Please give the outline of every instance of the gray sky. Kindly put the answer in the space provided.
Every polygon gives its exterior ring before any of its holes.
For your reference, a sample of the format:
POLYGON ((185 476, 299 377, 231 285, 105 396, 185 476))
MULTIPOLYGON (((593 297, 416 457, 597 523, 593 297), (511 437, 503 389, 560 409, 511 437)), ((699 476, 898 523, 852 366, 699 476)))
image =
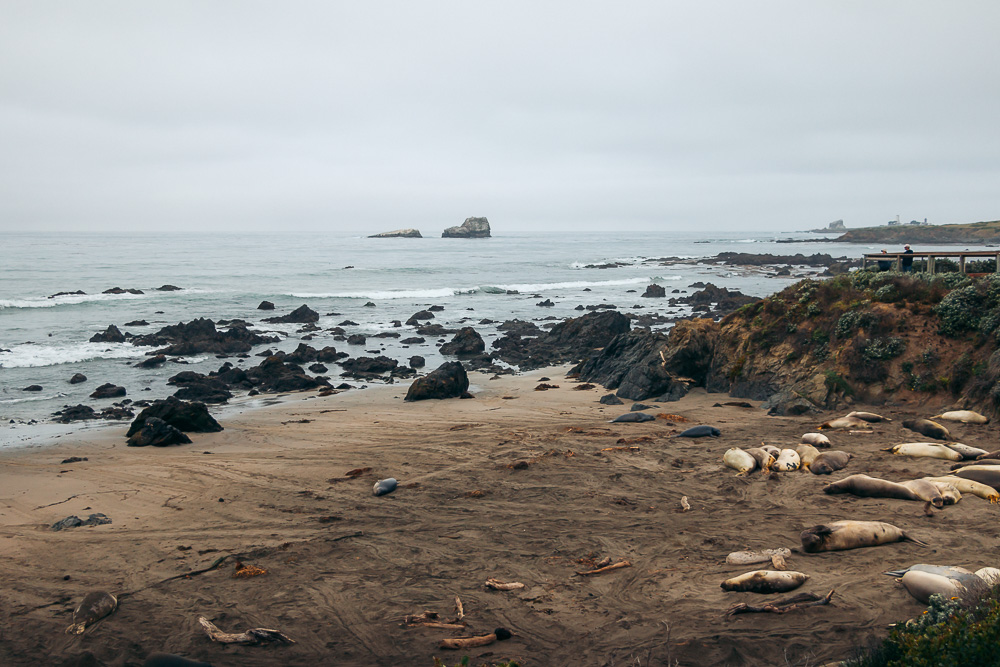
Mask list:
POLYGON ((431 236, 469 216, 488 215, 495 233, 541 229, 805 229, 842 217, 848 226, 878 225, 894 217, 959 222, 1000 219, 1000 48, 1000 1, 880 1, 505 2, 181 2, 0 0, 0 230, 289 230, 367 233, 412 226, 431 236))

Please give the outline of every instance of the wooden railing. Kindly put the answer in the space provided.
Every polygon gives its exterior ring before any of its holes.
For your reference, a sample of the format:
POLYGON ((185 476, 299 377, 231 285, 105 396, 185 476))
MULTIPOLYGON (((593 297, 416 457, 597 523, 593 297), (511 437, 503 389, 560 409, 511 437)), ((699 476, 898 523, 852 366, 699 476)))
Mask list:
POLYGON ((884 270, 903 270, 903 258, 920 259, 926 259, 926 271, 932 274, 936 273, 936 259, 941 258, 957 258, 959 272, 966 273, 966 264, 968 259, 988 259, 996 261, 995 272, 1000 265, 1000 251, 915 251, 911 253, 875 253, 862 255, 862 270, 872 265, 884 270))

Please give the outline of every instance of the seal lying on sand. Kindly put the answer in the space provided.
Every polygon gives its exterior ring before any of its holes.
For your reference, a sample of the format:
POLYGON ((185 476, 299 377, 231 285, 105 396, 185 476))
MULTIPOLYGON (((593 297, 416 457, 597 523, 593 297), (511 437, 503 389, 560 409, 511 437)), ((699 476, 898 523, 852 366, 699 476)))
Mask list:
POLYGON ((962 443, 950 442, 946 446, 962 455, 964 460, 975 460, 982 456, 990 454, 987 451, 980 448, 968 446, 962 443))
POLYGON ((940 419, 948 421, 952 421, 975 424, 985 424, 989 422, 988 418, 976 412, 968 410, 962 410, 958 411, 949 411, 933 416, 929 419, 935 420, 940 419))
POLYGON ((853 411, 845 416, 848 418, 856 418, 870 423, 887 422, 891 422, 892 420, 877 414, 868 412, 853 411))
POLYGON ((740 575, 722 582, 721 588, 726 591, 741 591, 761 593, 777 593, 790 591, 800 587, 810 576, 800 572, 790 571, 757 570, 740 575))
POLYGON ((828 474, 846 467, 853 455, 849 453, 841 451, 825 451, 814 458, 809 465, 809 470, 814 474, 828 474))
POLYGON ((771 470, 771 466, 775 463, 775 457, 763 449, 758 447, 745 450, 747 454, 748 454, 754 458, 759 468, 766 472, 771 470))
POLYGON ((871 428, 870 423, 864 420, 854 416, 845 416, 828 421, 818 426, 818 430, 831 429, 862 429, 871 428))
POLYGON ((809 553, 852 549, 879 545, 908 540, 922 546, 928 545, 913 538, 900 529, 890 524, 882 522, 843 520, 825 524, 816 525, 805 530, 800 534, 803 551, 809 553))
POLYGON ((66 633, 79 635, 83 633, 87 626, 91 625, 112 613, 117 608, 117 599, 113 594, 103 592, 92 592, 86 595, 83 600, 73 613, 73 624, 66 629, 66 633))
POLYGON ((834 482, 830 483, 823 487, 824 494, 837 494, 848 493, 860 497, 891 498, 918 501, 922 499, 911 489, 901 484, 861 474, 855 474, 834 482))
POLYGON ((717 428, 704 425, 692 427, 674 436, 675 437, 688 437, 693 438, 710 436, 713 437, 718 437, 721 435, 721 431, 717 428))
POLYGON ((781 450, 775 462, 772 466, 772 470, 783 472, 788 472, 798 470, 801 465, 800 458, 795 450, 789 448, 781 450))
POLYGON ((959 492, 971 494, 987 500, 992 503, 1000 503, 1000 494, 993 487, 973 480, 955 476, 943 476, 939 477, 924 477, 927 481, 950 484, 956 488, 959 492))
POLYGON ((650 421, 655 421, 655 416, 640 412, 629 412, 609 421, 612 423, 638 423, 650 421))
POLYGON ((970 465, 953 472, 952 474, 958 477, 976 481, 994 488, 1000 491, 1000 465, 970 465))
POLYGON ((801 436, 800 442, 811 445, 817 448, 828 448, 833 445, 827 436, 823 434, 814 432, 806 433, 801 436))
POLYGON ((947 428, 933 421, 925 419, 916 419, 914 420, 907 420, 902 423, 903 427, 929 437, 940 440, 954 440, 947 428))
POLYGON ((739 476, 746 475, 756 469, 757 463, 755 458, 745 451, 739 448, 731 448, 724 454, 723 461, 726 466, 738 471, 739 476))
POLYGON ((956 451, 940 443, 918 443, 903 443, 881 450, 890 452, 897 455, 919 457, 934 458, 953 461, 962 461, 964 457, 956 451))
POLYGON ((373 487, 373 494, 376 496, 380 496, 388 494, 395 490, 398 484, 396 478, 389 478, 377 481, 373 487))

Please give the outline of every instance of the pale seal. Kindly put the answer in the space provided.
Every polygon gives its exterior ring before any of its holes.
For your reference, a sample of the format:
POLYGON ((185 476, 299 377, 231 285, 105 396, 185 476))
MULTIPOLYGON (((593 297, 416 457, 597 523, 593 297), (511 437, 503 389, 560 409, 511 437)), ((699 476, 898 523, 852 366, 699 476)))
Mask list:
POLYGON ((705 425, 692 427, 674 436, 675 437, 688 437, 693 438, 710 436, 713 437, 718 437, 721 435, 721 431, 717 428, 705 425))
POLYGON ((907 540, 923 546, 928 545, 910 536, 896 526, 882 522, 842 520, 825 524, 816 525, 805 530, 800 535, 803 551, 809 553, 843 550, 874 546, 907 540))
POLYGON ((827 494, 838 494, 847 493, 861 497, 891 498, 916 501, 921 499, 913 490, 901 484, 861 474, 855 474, 824 486, 823 491, 827 494))
POLYGON ((734 577, 722 582, 721 588, 726 591, 738 591, 762 593, 776 593, 785 592, 796 589, 808 580, 810 576, 800 572, 790 571, 757 570, 734 577))
POLYGON ((853 411, 846 416, 847 418, 853 417, 871 423, 876 423, 884 421, 889 422, 893 420, 874 413, 857 411, 853 411))
POLYGON ((376 496, 380 496, 388 494, 394 491, 397 487, 397 480, 394 478, 387 478, 376 482, 373 487, 373 494, 376 496))
POLYGON ((796 451, 800 458, 801 466, 807 469, 810 467, 815 458, 819 456, 820 452, 814 446, 807 444, 801 444, 796 447, 796 451))
POLYGON ((830 439, 825 434, 814 432, 802 434, 800 441, 802 443, 808 444, 818 448, 828 448, 832 446, 830 439))
POLYGON ((975 481, 989 486, 1000 491, 1000 466, 972 465, 953 472, 952 474, 958 477, 975 481))
POLYGON ((113 594, 102 592, 92 592, 86 595, 83 600, 73 613, 73 624, 66 629, 67 634, 82 634, 87 626, 91 625, 112 613, 117 608, 117 599, 113 594))
POLYGON ((917 570, 910 570, 903 575, 900 581, 910 595, 924 604, 928 603, 931 596, 936 594, 949 598, 961 595, 966 588, 961 581, 939 574, 917 570))
POLYGON ((933 458, 954 461, 959 461, 963 460, 963 456, 949 447, 939 443, 903 443, 883 450, 898 455, 905 456, 933 458))
POLYGON ((940 440, 954 440, 947 428, 933 421, 925 419, 916 419, 914 420, 907 420, 902 423, 903 427, 929 437, 940 440))
POLYGON ((781 450, 775 462, 772 466, 773 470, 781 472, 788 472, 798 470, 801 464, 799 456, 795 450, 786 448, 781 450))
POLYGON ((752 456, 745 451, 739 448, 730 448, 724 455, 723 460, 725 465, 730 468, 737 470, 739 475, 746 475, 756 469, 757 463, 753 456, 752 456))
POLYGON ((940 419, 948 421, 953 421, 974 424, 985 424, 989 422, 988 418, 976 412, 968 410, 960 410, 958 411, 950 411, 930 417, 933 420, 940 419))
POLYGON ((921 479, 903 481, 901 484, 912 491, 922 500, 930 503, 936 508, 942 508, 945 504, 945 500, 940 489, 937 484, 921 479))
POLYGON ((922 478, 932 482, 949 484, 953 486, 961 493, 968 493, 987 500, 992 503, 1000 503, 1000 494, 993 487, 973 480, 955 476, 942 476, 940 477, 928 477, 922 478))
POLYGON ((851 416, 845 416, 828 421, 818 426, 818 430, 829 429, 853 429, 851 428, 864 429, 871 428, 870 423, 862 419, 851 416))
POLYGON ((761 470, 766 471, 770 470, 775 461, 775 457, 763 449, 758 447, 745 450, 748 454, 754 458, 761 470))

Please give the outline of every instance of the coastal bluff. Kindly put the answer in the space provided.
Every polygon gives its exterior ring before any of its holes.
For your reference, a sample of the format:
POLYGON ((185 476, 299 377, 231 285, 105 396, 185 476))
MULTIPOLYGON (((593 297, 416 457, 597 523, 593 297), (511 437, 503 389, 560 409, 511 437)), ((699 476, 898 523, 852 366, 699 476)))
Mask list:
POLYGON ((851 229, 834 240, 836 242, 898 244, 945 243, 968 244, 987 244, 1000 243, 1000 220, 968 223, 937 225, 905 225, 883 226, 851 229))
POLYGON ((380 233, 368 236, 368 238, 423 238, 419 230, 411 228, 407 228, 405 229, 401 229, 390 231, 380 233))
POLYGON ((491 238, 491 233, 490 226, 486 217, 469 217, 464 221, 462 225, 450 227, 444 230, 442 234, 442 238, 491 238))

